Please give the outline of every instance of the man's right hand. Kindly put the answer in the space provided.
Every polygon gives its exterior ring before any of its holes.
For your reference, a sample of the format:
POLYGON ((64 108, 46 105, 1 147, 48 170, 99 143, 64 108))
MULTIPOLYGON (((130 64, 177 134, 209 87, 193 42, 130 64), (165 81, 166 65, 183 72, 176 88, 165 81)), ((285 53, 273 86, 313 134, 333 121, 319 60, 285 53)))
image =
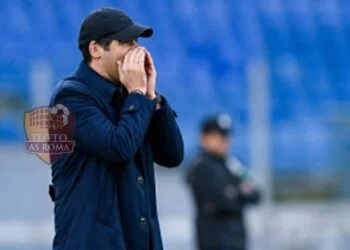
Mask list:
POLYGON ((147 78, 145 70, 145 60, 146 54, 145 49, 141 47, 136 48, 131 50, 125 55, 123 62, 117 60, 119 76, 121 82, 125 87, 128 91, 130 93, 134 91, 143 92, 141 93, 146 94, 147 90, 147 78))

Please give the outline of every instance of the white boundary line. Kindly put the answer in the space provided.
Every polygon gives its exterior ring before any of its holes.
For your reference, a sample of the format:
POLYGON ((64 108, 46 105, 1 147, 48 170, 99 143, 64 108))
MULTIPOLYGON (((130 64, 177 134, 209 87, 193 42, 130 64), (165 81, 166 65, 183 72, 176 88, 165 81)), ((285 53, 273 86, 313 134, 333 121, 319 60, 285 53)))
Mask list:
MULTIPOLYGON (((22 244, 47 244, 52 242, 54 235, 54 226, 53 221, 49 220, 31 221, 17 220, 19 221, 0 221, 0 245, 14 246, 22 244)), ((160 218, 163 240, 168 241, 190 241, 192 237, 192 225, 189 220, 182 216, 172 217, 160 218)))

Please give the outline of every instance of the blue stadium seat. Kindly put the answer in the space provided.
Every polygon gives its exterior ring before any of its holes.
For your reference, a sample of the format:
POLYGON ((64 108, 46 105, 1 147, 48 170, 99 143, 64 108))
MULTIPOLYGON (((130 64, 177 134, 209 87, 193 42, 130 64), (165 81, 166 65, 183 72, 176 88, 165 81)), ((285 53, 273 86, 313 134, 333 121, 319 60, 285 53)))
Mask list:
MULTIPOLYGON (((290 162, 304 159, 296 145, 288 146, 290 142, 286 135, 297 135, 306 124, 303 118, 310 116, 315 117, 307 122, 308 128, 315 128, 316 133, 332 133, 319 126, 319 121, 324 115, 324 107, 328 101, 345 101, 350 99, 350 73, 349 69, 350 57, 350 6, 347 0, 329 1, 329 11, 320 5, 316 7, 309 2, 277 1, 211 0, 207 1, 195 0, 136 0, 119 2, 118 7, 124 10, 138 21, 154 27, 155 35, 151 40, 141 39, 140 43, 149 48, 154 57, 159 74, 159 90, 167 95, 179 114, 179 122, 184 125, 185 136, 188 147, 196 147, 196 138, 189 132, 194 130, 199 119, 207 113, 225 110, 234 116, 240 126, 244 127, 248 125, 247 103, 248 91, 246 68, 251 59, 261 55, 268 64, 271 80, 271 121, 273 128, 273 148, 280 153, 275 161, 290 162)), ((2 45, 0 49, 0 88, 13 82, 14 89, 29 102, 28 78, 30 61, 38 59, 44 59, 51 63, 54 69, 54 79, 57 81, 74 70, 81 57, 77 47, 77 37, 82 18, 96 8, 106 6, 115 6, 115 1, 109 0, 78 1, 14 0, 0 8, 0 22, 8 24, 2 26, 2 45)), ((0 142, 18 140, 20 132, 14 126, 14 118, 1 116, 0 142)), ((242 146, 238 151, 247 154, 247 148, 242 146)), ((326 147, 320 147, 309 154, 313 154, 326 147)), ((248 144, 242 141, 242 145, 248 144)))

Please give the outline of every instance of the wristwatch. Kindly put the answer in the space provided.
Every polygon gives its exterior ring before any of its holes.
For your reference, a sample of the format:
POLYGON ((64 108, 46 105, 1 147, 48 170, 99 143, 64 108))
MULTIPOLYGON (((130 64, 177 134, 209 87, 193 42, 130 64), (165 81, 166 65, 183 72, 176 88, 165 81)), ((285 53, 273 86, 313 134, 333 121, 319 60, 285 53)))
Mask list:
POLYGON ((141 95, 145 95, 141 90, 137 89, 132 91, 128 94, 136 93, 141 95))

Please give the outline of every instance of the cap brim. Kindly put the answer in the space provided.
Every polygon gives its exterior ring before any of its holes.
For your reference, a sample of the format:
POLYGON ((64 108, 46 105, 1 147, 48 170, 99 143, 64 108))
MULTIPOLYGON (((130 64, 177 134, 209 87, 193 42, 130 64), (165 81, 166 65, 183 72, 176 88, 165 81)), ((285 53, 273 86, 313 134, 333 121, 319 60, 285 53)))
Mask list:
POLYGON ((119 41, 128 42, 136 39, 140 37, 146 37, 144 38, 151 37, 153 33, 153 29, 151 28, 136 24, 132 24, 134 25, 129 26, 122 30, 112 35, 112 37, 119 41))

